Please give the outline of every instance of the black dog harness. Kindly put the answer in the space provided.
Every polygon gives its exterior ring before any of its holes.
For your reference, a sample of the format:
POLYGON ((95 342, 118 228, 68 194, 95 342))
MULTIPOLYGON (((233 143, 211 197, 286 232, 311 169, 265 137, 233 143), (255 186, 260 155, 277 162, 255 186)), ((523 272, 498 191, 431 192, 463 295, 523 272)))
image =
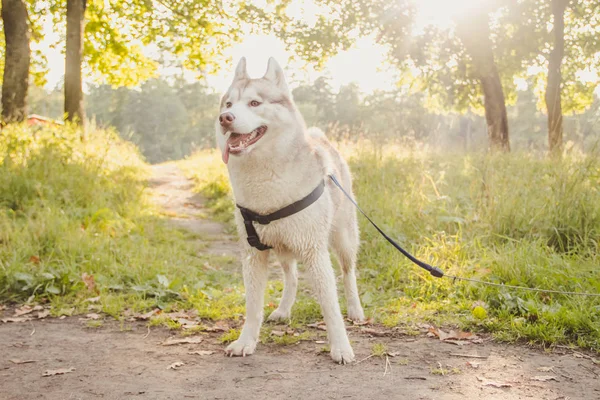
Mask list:
POLYGON ((267 215, 262 215, 241 206, 237 205, 243 218, 249 245, 261 251, 270 249, 273 247, 263 244, 260 240, 253 224, 253 222, 263 225, 267 225, 271 222, 290 216, 303 210, 318 200, 324 191, 325 182, 323 180, 312 192, 302 199, 267 215))

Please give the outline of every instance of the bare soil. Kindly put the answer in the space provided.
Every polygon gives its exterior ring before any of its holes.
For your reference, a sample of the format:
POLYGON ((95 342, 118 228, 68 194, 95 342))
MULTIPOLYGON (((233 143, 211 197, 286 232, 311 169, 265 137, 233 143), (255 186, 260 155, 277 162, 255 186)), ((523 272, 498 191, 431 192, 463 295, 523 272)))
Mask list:
MULTIPOLYGON (((219 333, 204 333, 202 343, 165 346, 160 343, 174 334, 163 328, 148 328, 144 322, 119 322, 107 318, 101 327, 93 328, 77 317, 0 324, 0 399, 223 399, 435 399, 600 399, 600 367, 591 355, 565 348, 555 348, 551 353, 521 345, 499 344, 487 339, 478 344, 470 343, 460 346, 422 335, 410 337, 392 329, 383 337, 374 337, 356 326, 349 330, 357 358, 357 363, 344 366, 334 364, 322 349, 324 344, 311 340, 288 346, 259 344, 256 354, 245 358, 226 358, 223 353, 224 345, 219 342, 219 333), (384 344, 390 356, 372 356, 373 344, 384 344), (62 375, 43 376, 45 371, 72 370, 62 375), (200 350, 215 351, 209 355, 188 354, 200 350), (168 367, 178 362, 184 364, 174 369, 168 367)), ((191 192, 191 185, 173 163, 155 167, 152 181, 156 202, 173 215, 173 222, 207 237, 211 244, 207 251, 235 255, 236 247, 221 225, 203 218, 202 199, 191 192)), ((0 311, 2 318, 12 316, 13 309, 0 311)))

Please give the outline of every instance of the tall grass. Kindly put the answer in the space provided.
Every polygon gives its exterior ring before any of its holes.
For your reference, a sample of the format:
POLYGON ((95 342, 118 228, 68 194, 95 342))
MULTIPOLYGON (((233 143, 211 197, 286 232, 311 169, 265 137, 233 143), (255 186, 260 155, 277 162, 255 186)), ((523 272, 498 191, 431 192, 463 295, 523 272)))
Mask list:
POLYGON ((85 311, 88 304, 83 300, 99 295, 104 311, 118 316, 126 308, 141 309, 154 306, 177 306, 178 302, 206 309, 218 301, 212 290, 229 284, 224 277, 204 267, 209 258, 201 253, 203 244, 193 234, 171 228, 148 202, 146 186, 148 170, 136 147, 119 139, 115 132, 91 129, 88 140, 82 144, 75 128, 34 128, 23 126, 11 126, 2 130, 0 138, 0 302, 11 301, 21 302, 33 295, 38 301, 52 301, 56 314, 65 309, 70 312, 85 311), (84 273, 94 278, 95 285, 90 288, 82 277, 84 273))
MULTIPOLYGON (((597 155, 568 156, 558 161, 523 153, 494 156, 479 154, 449 156, 424 152, 405 152, 400 147, 378 148, 367 141, 359 145, 343 143, 339 146, 349 161, 354 177, 354 190, 362 208, 391 235, 420 258, 440 267, 449 274, 486 280, 496 283, 558 290, 600 293, 600 162, 597 155)), ((369 313, 388 326, 425 320, 437 323, 454 323, 466 328, 490 331, 504 340, 523 339, 540 344, 569 343, 600 350, 600 298, 535 293, 437 279, 412 264, 392 248, 362 217, 359 262, 361 297, 369 313), (471 310, 479 305, 486 309, 487 315, 480 320, 471 310)), ((229 189, 224 183, 225 169, 213 152, 203 152, 191 159, 200 190, 213 195, 214 201, 232 206, 229 189)))

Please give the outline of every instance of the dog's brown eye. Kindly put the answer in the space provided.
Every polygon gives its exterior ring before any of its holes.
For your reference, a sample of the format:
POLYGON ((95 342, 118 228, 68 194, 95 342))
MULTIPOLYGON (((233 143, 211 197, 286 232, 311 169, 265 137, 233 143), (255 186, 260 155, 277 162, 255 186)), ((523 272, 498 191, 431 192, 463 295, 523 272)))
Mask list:
POLYGON ((250 106, 255 107, 259 106, 261 103, 255 100, 252 100, 249 104, 250 106))
POLYGON ((232 103, 231 102, 227 102, 226 104, 226 108, 230 108, 232 105, 232 103))

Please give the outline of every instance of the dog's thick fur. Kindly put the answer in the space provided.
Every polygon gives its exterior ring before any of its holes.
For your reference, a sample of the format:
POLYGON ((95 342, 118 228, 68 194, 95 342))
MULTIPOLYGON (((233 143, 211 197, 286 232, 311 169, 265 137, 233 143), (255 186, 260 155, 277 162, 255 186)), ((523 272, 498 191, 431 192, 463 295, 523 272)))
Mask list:
POLYGON ((332 358, 339 363, 353 362, 354 354, 347 335, 339 304, 334 273, 330 260, 329 247, 334 251, 342 268, 348 315, 352 320, 364 320, 364 315, 357 289, 355 271, 356 257, 359 244, 359 234, 354 207, 326 176, 333 173, 346 189, 351 191, 352 182, 348 165, 319 129, 308 129, 294 103, 281 68, 273 58, 269 59, 267 71, 262 79, 250 79, 246 71, 246 63, 243 57, 237 66, 233 83, 221 100, 220 113, 231 113, 235 118, 231 125, 225 127, 216 122, 217 141, 227 163, 227 141, 232 132, 247 135, 260 126, 267 126, 266 134, 239 154, 231 154, 227 165, 236 203, 261 214, 269 214, 305 197, 325 179, 325 191, 319 199, 307 208, 293 215, 266 225, 254 224, 262 243, 272 246, 272 250, 260 251, 248 245, 246 232, 240 212, 236 209, 235 218, 242 248, 243 275, 246 292, 246 319, 239 339, 227 347, 226 353, 231 356, 244 356, 254 353, 263 319, 264 292, 267 284, 267 266, 269 253, 275 253, 284 271, 284 289, 279 307, 270 315, 269 320, 289 319, 297 288, 296 260, 302 262, 310 275, 326 323, 332 358))

